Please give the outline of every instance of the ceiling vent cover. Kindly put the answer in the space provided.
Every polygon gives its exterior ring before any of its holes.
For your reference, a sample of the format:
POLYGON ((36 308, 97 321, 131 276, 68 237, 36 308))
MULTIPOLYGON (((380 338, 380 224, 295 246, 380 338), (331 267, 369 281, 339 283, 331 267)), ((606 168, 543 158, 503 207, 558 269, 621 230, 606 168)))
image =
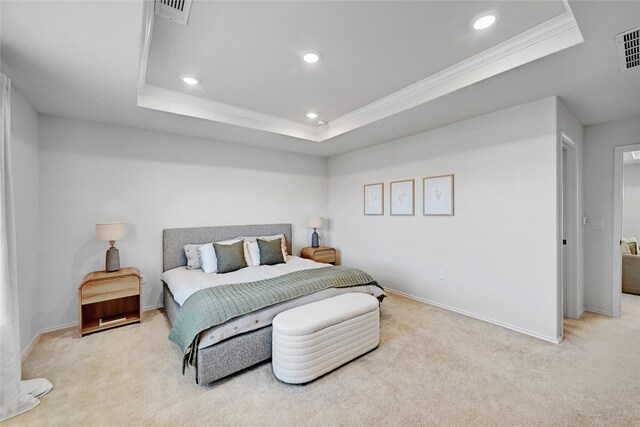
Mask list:
POLYGON ((155 0, 155 11, 156 15, 162 16, 168 19, 182 24, 187 25, 191 8, 192 0, 155 0))
POLYGON ((622 71, 626 71, 640 66, 640 27, 633 29, 617 35, 616 38, 619 56, 619 63, 622 71))

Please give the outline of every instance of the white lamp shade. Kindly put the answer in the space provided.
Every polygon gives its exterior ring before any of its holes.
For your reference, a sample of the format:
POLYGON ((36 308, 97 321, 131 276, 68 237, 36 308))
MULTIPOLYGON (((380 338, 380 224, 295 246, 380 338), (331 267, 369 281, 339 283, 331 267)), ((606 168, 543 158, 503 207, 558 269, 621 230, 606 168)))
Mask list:
POLYGON ((323 220, 323 218, 321 217, 313 217, 308 219, 308 227, 311 228, 321 228, 323 220))
POLYGON ((125 236, 125 223, 102 223, 100 224, 96 224, 96 236, 97 240, 110 241, 122 240, 125 236))

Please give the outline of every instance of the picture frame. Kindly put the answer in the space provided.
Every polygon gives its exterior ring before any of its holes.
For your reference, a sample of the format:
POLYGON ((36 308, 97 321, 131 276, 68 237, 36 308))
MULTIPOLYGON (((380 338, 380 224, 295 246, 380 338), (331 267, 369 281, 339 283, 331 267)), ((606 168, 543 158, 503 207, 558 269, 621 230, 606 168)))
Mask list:
POLYGON ((415 215, 415 179, 407 179, 409 180, 392 181, 390 184, 390 215, 399 216, 411 216, 415 215))
POLYGON ((454 174, 441 175, 423 178, 423 215, 428 216, 454 216, 454 174))
POLYGON ((364 184, 364 215, 368 215, 377 216, 384 215, 384 183, 375 183, 371 184, 364 184))

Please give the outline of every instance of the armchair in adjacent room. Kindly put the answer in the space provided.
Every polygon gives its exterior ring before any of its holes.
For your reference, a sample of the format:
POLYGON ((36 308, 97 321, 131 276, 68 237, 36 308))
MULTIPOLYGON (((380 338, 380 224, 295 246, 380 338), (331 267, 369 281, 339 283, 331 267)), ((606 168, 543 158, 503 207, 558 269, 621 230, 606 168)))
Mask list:
POLYGON ((622 273, 622 292, 640 295, 640 254, 638 250, 638 242, 636 238, 623 238, 622 273))

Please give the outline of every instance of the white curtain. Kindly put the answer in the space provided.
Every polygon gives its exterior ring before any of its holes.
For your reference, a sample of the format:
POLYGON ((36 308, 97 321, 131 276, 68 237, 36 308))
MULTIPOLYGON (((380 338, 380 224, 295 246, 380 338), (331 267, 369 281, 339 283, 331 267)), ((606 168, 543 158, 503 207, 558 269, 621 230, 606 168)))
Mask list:
POLYGON ((0 94, 1 98, 0 125, 0 165, 1 169, 0 180, 0 422, 34 408, 39 402, 37 397, 45 394, 52 388, 51 383, 43 379, 37 379, 29 381, 21 381, 20 341, 19 334, 18 299, 14 220, 10 146, 10 102, 11 82, 4 74, 0 73, 0 94))

